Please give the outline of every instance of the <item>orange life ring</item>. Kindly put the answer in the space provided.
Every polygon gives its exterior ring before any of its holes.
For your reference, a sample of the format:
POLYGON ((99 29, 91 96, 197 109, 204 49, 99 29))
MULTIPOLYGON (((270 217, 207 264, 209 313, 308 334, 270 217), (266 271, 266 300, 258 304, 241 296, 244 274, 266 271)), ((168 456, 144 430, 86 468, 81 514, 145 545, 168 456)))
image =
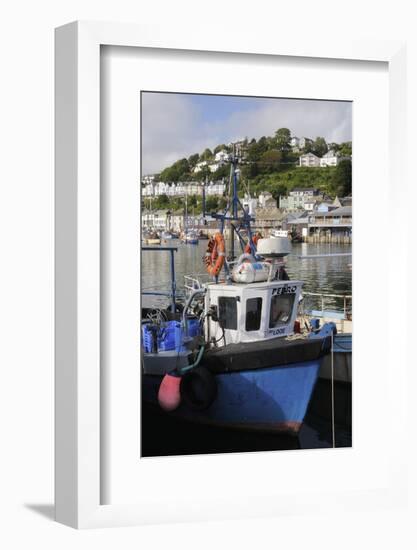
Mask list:
MULTIPOLYGON (((255 246, 256 246, 258 241, 261 237, 262 236, 258 233, 252 237, 252 241, 255 246)), ((249 242, 248 242, 244 250, 245 253, 251 253, 251 247, 249 242)))
POLYGON ((217 276, 224 264, 225 260, 225 243, 223 235, 220 233, 216 233, 209 241, 204 259, 208 273, 213 276, 217 276))

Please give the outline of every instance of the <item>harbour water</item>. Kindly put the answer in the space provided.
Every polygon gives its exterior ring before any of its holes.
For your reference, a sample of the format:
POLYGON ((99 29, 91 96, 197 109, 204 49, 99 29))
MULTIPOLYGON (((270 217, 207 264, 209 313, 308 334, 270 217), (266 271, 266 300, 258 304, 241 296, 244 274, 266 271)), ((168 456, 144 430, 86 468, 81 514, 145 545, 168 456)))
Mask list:
MULTIPOLYGON (((351 253, 351 245, 319 244, 293 243, 292 254, 287 257, 286 269, 291 279, 296 279, 304 282, 303 288, 304 292, 335 294, 344 294, 351 295, 351 274, 350 265, 352 260, 350 256, 332 256, 299 260, 298 255, 308 256, 332 254, 351 253)), ((177 286, 180 291, 184 281, 184 275, 193 275, 203 282, 209 281, 210 277, 205 270, 202 259, 207 248, 207 241, 203 240, 197 245, 186 245, 177 240, 169 240, 161 244, 164 246, 177 247, 179 251, 175 252, 175 265, 177 286)), ((144 251, 142 255, 141 275, 142 281, 142 291, 150 290, 169 291, 170 287, 170 253, 157 253, 144 251)), ((167 299, 144 296, 144 305, 163 305, 168 303, 167 299)), ((341 306, 341 302, 335 299, 328 304, 334 307, 341 306)))
MULTIPOLYGON (((196 425, 172 419, 156 410, 147 408, 143 409, 142 432, 142 456, 153 456, 209 453, 321 448, 326 447, 349 447, 352 440, 351 431, 352 404, 351 385, 336 382, 334 389, 335 417, 335 441, 333 441, 331 416, 331 387, 329 382, 320 379, 316 385, 304 423, 297 437, 234 431, 196 425)), ((351 252, 351 245, 294 243, 293 252, 287 259, 286 269, 291 279, 297 279, 304 282, 303 291, 320 294, 351 295, 352 288, 351 275, 351 256, 325 256, 333 254, 343 254, 351 252), (322 256, 320 258, 300 259, 296 256, 322 256)), ((203 281, 208 281, 209 277, 204 271, 202 259, 208 242, 203 240, 197 245, 185 245, 176 240, 171 240, 161 245, 177 247, 175 262, 177 284, 180 290, 184 280, 184 275, 193 275, 203 281)), ((170 290, 170 253, 142 252, 142 291, 152 290, 166 291, 170 290)), ((155 306, 160 307, 169 303, 167 298, 144 295, 142 304, 147 307, 155 306)), ((325 305, 329 308, 343 308, 343 299, 331 298, 325 305)), ((320 307, 319 299, 314 303, 315 297, 309 296, 310 305, 320 307)))

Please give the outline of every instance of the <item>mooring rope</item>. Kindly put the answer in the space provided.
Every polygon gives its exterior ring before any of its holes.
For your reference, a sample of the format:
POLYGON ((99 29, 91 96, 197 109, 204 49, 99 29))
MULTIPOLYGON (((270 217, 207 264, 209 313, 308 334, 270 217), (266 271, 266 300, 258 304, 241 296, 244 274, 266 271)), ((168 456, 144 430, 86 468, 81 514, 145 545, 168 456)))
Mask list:
POLYGON ((333 343, 334 343, 333 331, 331 331, 331 397, 332 419, 332 444, 335 449, 335 412, 334 391, 334 347, 333 343))

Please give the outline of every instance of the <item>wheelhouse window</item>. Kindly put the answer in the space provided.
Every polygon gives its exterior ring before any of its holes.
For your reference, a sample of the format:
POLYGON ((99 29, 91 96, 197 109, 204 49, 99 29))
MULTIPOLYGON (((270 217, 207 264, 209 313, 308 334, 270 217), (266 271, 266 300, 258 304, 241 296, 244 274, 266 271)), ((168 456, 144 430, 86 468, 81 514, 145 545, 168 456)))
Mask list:
POLYGON ((287 294, 283 295, 277 295, 272 297, 271 302, 270 317, 269 328, 273 328, 285 325, 290 321, 292 313, 295 298, 295 294, 287 294))
POLYGON ((221 326, 225 329, 233 330, 237 330, 237 302, 236 298, 228 297, 220 297, 218 300, 219 318, 219 322, 221 326))
POLYGON ((245 330, 249 332, 250 331, 255 331, 260 329, 262 308, 262 298, 251 298, 246 301, 246 315, 245 330))

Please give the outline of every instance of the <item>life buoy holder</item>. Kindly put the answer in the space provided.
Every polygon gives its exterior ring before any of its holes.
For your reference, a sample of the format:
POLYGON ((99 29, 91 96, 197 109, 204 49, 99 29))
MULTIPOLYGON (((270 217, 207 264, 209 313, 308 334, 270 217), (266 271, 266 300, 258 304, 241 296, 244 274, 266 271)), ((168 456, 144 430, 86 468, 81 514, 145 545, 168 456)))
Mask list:
POLYGON ((225 243, 223 235, 221 233, 217 233, 209 240, 208 244, 204 259, 206 265, 207 271, 211 276, 217 276, 224 264, 225 260, 225 243))
MULTIPOLYGON (((255 246, 256 247, 258 241, 261 237, 261 235, 257 233, 252 238, 252 242, 255 246)), ((248 242, 245 247, 244 252, 247 253, 252 253, 250 242, 248 242)))

